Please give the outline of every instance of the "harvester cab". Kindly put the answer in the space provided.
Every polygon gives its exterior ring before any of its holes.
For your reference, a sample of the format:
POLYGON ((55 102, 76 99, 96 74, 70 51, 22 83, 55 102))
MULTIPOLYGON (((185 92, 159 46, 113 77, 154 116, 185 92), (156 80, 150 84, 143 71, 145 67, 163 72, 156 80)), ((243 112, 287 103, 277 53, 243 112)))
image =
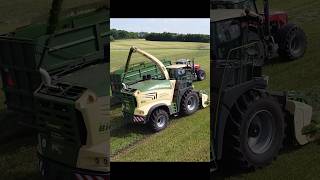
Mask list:
POLYGON ((193 79, 192 68, 184 64, 177 64, 166 66, 154 56, 142 50, 135 47, 131 47, 128 57, 123 77, 125 80, 132 54, 134 53, 138 53, 145 57, 156 65, 157 69, 160 73, 155 76, 146 73, 144 78, 129 85, 124 83, 121 91, 122 95, 122 109, 125 121, 143 124, 148 124, 153 131, 157 132, 162 130, 167 127, 170 115, 174 115, 183 114, 188 115, 198 111, 199 106, 206 107, 208 104, 208 95, 202 92, 194 90, 192 85, 193 79))
MULTIPOLYGON (((253 15, 247 10, 243 9, 243 5, 235 4, 235 1, 217 1, 213 0, 213 6, 211 12, 211 42, 212 48, 211 59, 212 75, 213 79, 211 84, 213 104, 212 124, 211 131, 212 147, 211 156, 213 164, 217 162, 222 168, 231 164, 236 168, 256 168, 268 165, 277 155, 284 142, 285 137, 294 137, 293 140, 298 144, 303 145, 310 141, 310 138, 302 134, 303 127, 311 123, 312 107, 301 102, 293 101, 294 97, 290 96, 285 92, 274 92, 267 90, 269 78, 263 75, 262 71, 265 61, 269 59, 269 54, 270 50, 269 46, 268 33, 265 28, 270 29, 268 25, 264 26, 267 16, 263 17, 253 15)), ((255 4, 249 3, 255 1, 238 1, 236 2, 246 3, 255 10, 255 4)), ((295 59, 304 54, 297 53, 295 59)), ((281 48, 278 51, 280 55, 281 48)), ((267 5, 264 9, 268 9, 267 5)))

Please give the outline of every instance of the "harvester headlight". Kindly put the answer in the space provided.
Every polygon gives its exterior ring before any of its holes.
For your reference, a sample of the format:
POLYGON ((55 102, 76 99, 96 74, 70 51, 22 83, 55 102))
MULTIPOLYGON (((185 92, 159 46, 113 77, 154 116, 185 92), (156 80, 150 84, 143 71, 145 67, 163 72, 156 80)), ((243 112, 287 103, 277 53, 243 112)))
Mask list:
POLYGON ((99 165, 106 166, 108 165, 108 161, 107 158, 96 157, 95 159, 94 157, 94 160, 95 164, 99 165))
POLYGON ((99 158, 95 158, 95 162, 96 164, 100 164, 100 162, 99 158))
POLYGON ((144 111, 142 110, 137 110, 137 113, 141 115, 145 114, 144 113, 144 111))

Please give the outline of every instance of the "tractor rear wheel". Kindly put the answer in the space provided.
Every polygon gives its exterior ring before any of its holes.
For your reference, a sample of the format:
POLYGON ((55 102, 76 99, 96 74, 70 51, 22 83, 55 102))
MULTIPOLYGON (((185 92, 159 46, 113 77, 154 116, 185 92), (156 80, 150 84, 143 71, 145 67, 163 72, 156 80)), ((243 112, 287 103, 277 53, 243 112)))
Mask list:
POLYGON ((181 106, 182 114, 187 115, 189 115, 197 111, 199 107, 199 98, 198 93, 195 92, 191 90, 190 90, 186 92, 185 93, 182 98, 181 102, 181 106))
POLYGON ((228 162, 233 164, 243 169, 258 168, 270 164, 277 155, 283 143, 285 127, 284 122, 284 116, 279 104, 275 99, 265 93, 258 91, 250 91, 240 97, 232 108, 228 120, 224 140, 224 159, 228 162))
POLYGON ((169 118, 168 112, 163 109, 159 108, 155 110, 154 110, 151 115, 149 120, 149 124, 151 128, 154 132, 158 132, 166 128, 168 124, 169 118))
POLYGON ((197 76, 197 80, 200 81, 204 80, 206 76, 206 75, 205 71, 200 69, 201 70, 199 70, 196 72, 197 76))
POLYGON ((278 52, 280 56, 288 60, 294 60, 303 56, 305 53, 307 46, 307 40, 306 36, 304 32, 301 28, 294 24, 285 24, 279 31, 276 37, 276 40, 279 45, 279 49, 278 52))

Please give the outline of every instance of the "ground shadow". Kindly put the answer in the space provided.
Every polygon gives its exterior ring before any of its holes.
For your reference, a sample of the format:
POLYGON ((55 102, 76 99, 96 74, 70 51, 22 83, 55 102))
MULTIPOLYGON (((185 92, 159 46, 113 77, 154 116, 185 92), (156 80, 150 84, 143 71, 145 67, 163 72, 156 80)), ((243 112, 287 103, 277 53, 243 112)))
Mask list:
POLYGON ((1 109, 0 112, 0 144, 4 144, 13 141, 22 137, 30 137, 36 135, 36 131, 28 127, 23 126, 18 122, 24 117, 13 112, 8 111, 4 109, 1 109))
MULTIPOLYGON (((239 178, 242 178, 244 174, 245 175, 249 173, 252 173, 257 172, 253 169, 239 169, 239 167, 235 167, 237 166, 232 162, 222 162, 224 163, 219 162, 219 169, 211 174, 211 180, 217 180, 228 179, 235 176, 239 178)), ((282 150, 280 151, 279 155, 290 153, 292 153, 302 148, 302 146, 292 144, 287 146, 282 150)), ((316 142, 319 146, 320 144, 320 140, 317 140, 316 142)))

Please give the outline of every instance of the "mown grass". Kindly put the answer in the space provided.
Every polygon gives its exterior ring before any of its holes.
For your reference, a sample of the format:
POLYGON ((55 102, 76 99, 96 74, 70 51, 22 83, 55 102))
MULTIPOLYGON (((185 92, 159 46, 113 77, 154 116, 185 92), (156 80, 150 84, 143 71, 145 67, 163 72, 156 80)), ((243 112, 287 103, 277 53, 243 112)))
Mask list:
MULTIPOLYGON (((320 58, 319 60, 320 53, 319 49, 320 45, 320 26, 317 25, 320 23, 320 1, 306 0, 281 0, 283 1, 270 0, 270 6, 274 11, 279 10, 287 11, 289 15, 289 21, 297 24, 304 29, 308 38, 308 49, 304 57, 295 61, 289 62, 275 62, 267 66, 264 71, 265 74, 269 75, 270 89, 277 90, 295 90, 307 94, 313 92, 310 99, 314 102, 319 100, 320 91, 318 91, 320 84, 320 58)), ((314 142, 301 147, 297 146, 293 149, 288 149, 281 153, 277 159, 269 166, 254 172, 238 174, 225 178, 228 179, 246 179, 250 180, 261 179, 263 180, 276 179, 284 180, 289 179, 320 179, 320 146, 319 142, 314 142)), ((319 103, 311 103, 317 112, 319 109, 319 103)))
MULTIPOLYGON (((113 156, 112 161, 209 161, 209 144, 210 140, 209 133, 209 127, 210 121, 209 112, 209 108, 200 110, 196 113, 190 116, 173 118, 168 127, 162 132, 154 134, 145 127, 127 124, 123 121, 120 106, 112 110, 113 117, 111 123, 111 148, 113 156)), ((209 63, 209 43, 177 42, 157 42, 141 40, 119 40, 111 43, 111 69, 114 70, 124 65, 126 61, 128 51, 131 46, 136 46, 150 53, 160 59, 167 58, 171 59, 173 62, 177 59, 182 58, 195 58, 195 63, 199 63, 208 75, 205 81, 194 83, 195 89, 204 90, 209 93, 210 72, 209 63)))

